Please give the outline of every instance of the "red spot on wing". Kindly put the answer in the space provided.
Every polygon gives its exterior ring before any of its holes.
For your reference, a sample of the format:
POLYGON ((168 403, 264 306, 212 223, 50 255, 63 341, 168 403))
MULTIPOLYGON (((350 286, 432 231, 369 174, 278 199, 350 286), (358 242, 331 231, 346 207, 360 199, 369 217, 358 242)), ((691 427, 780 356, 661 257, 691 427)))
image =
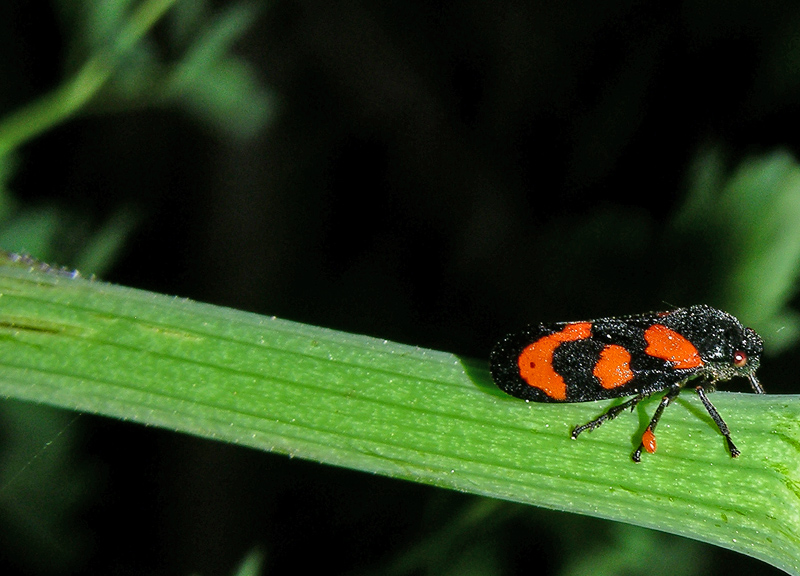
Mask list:
POLYGON ((642 439, 642 445, 645 450, 649 453, 655 453, 657 449, 657 445, 656 438, 652 430, 648 427, 643 434, 642 439))
POLYGON ((613 389, 623 385, 629 382, 634 378, 634 374, 630 368, 631 355, 624 347, 617 345, 608 345, 600 352, 600 357, 593 371, 594 376, 597 377, 602 387, 606 389, 613 389))
POLYGON ((591 338, 591 322, 568 324, 561 331, 542 337, 526 347, 518 357, 519 372, 521 377, 531 386, 540 390, 555 400, 566 400, 566 384, 561 376, 552 368, 553 353, 561 343, 591 338))
POLYGON ((676 332, 660 324, 654 324, 645 331, 644 338, 648 345, 644 352, 648 355, 668 361, 672 364, 672 368, 683 369, 697 368, 704 365, 695 346, 688 340, 676 332))

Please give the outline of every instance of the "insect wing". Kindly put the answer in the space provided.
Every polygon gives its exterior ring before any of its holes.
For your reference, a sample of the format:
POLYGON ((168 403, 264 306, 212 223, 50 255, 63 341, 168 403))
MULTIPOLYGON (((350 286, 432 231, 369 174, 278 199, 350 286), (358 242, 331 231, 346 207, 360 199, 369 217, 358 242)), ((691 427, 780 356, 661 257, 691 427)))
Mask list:
POLYGON ((644 334, 664 315, 657 313, 618 318, 608 318, 586 322, 543 324, 506 336, 494 349, 491 356, 491 367, 493 378, 499 387, 513 396, 536 402, 584 402, 643 393, 647 394, 670 387, 690 377, 696 370, 692 368, 676 369, 670 359, 645 353, 648 347, 644 334))
MULTIPOLYGON (((493 349, 490 358, 490 367, 493 379, 500 389, 513 396, 527 400, 539 402, 556 402, 565 401, 557 391, 562 389, 566 384, 561 376, 552 369, 553 353, 563 343, 564 333, 567 323, 531 325, 522 331, 506 335, 493 349), (537 350, 536 354, 525 354, 525 350, 532 351, 537 350), (523 371, 523 366, 527 366, 530 371, 523 371), (538 380, 534 372, 539 369, 538 380)), ((573 336, 582 336, 581 340, 586 340, 590 334, 583 329, 573 336)))

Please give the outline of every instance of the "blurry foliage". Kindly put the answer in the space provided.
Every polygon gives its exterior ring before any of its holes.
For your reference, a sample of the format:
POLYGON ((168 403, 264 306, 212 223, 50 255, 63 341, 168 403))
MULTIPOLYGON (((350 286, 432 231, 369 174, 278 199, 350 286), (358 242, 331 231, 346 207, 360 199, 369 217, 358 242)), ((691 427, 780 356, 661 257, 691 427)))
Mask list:
POLYGON ((257 549, 254 549, 247 554, 237 569, 233 572, 233 576, 257 576, 263 573, 264 558, 264 554, 257 549))
POLYGON ((164 15, 164 33, 158 39, 146 35, 132 45, 120 40, 135 33, 137 19, 130 16, 135 4, 129 0, 110 2, 78 2, 63 0, 58 3, 64 28, 71 31, 68 68, 77 74, 92 59, 104 58, 114 66, 114 73, 88 110, 119 109, 127 110, 143 106, 177 106, 229 137, 248 139, 262 130, 272 115, 275 102, 273 95, 261 83, 251 65, 232 53, 234 45, 251 26, 259 11, 254 3, 235 3, 213 13, 207 1, 188 2, 172 0, 139 3, 135 11, 145 21, 149 6, 154 10, 172 9, 164 15))
POLYGON ((800 167, 789 152, 779 151, 760 157, 746 159, 729 174, 721 153, 717 149, 698 154, 686 200, 674 219, 671 232, 680 242, 682 254, 702 253, 705 261, 695 261, 697 272, 711 279, 707 301, 714 302, 743 319, 766 338, 767 353, 773 355, 795 344, 800 330, 800 315, 789 306, 796 295, 800 268, 800 167))
POLYGON ((590 573, 594 576, 616 576, 620 574, 646 574, 650 576, 663 576, 701 574, 707 573, 709 562, 708 556, 703 554, 703 546, 697 542, 676 538, 670 538, 656 531, 645 530, 629 525, 615 523, 610 526, 601 539, 589 539, 585 546, 577 546, 569 556, 570 560, 561 572, 561 576, 584 576, 590 573))
POLYGON ((252 66, 231 52, 235 43, 248 29, 259 12, 252 4, 236 3, 214 14, 206 1, 149 0, 137 3, 128 0, 76 2, 65 0, 58 3, 69 56, 62 84, 50 93, 8 115, 0 123, 0 224, 5 223, 0 238, 5 249, 26 251, 41 259, 80 263, 88 273, 101 273, 134 225, 135 217, 131 209, 124 209, 91 240, 85 218, 51 206, 36 208, 17 208, 7 188, 20 146, 76 115, 126 112, 143 107, 176 106, 229 138, 248 139, 261 132, 273 113, 275 99, 258 80, 252 66), (156 38, 149 32, 164 18, 166 34, 156 38))

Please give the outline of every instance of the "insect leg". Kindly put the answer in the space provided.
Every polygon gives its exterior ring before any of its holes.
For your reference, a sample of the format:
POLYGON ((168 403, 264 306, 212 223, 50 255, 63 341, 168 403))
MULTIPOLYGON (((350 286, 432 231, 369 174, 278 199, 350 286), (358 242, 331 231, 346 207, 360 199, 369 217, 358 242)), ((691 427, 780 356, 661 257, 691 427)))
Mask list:
POLYGON ((717 426, 719 430, 725 438, 732 457, 736 457, 740 455, 740 450, 733 444, 730 434, 730 430, 716 409, 708 398, 704 389, 702 386, 697 386, 696 390, 704 406, 717 426))
POLYGON ((673 386, 662 398, 648 426, 643 434, 641 443, 631 456, 634 462, 640 462, 642 449, 650 453, 654 453, 656 449, 656 441, 654 433, 656 427, 666 407, 677 397, 680 392, 680 386, 673 386))
POLYGON ((621 404, 611 408, 597 418, 587 423, 574 428, 571 435, 572 439, 576 439, 578 435, 587 430, 591 431, 598 427, 605 422, 613 419, 626 409, 629 408, 633 409, 640 401, 646 397, 644 394, 639 394, 621 404))

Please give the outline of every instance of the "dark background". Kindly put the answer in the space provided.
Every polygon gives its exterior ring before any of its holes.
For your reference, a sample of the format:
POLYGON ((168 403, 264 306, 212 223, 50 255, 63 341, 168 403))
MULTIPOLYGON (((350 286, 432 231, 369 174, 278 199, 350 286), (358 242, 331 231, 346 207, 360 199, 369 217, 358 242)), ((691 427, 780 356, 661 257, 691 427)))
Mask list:
MULTIPOLYGON (((54 205, 81 215, 97 228, 123 207, 136 213, 137 225, 104 280, 484 359, 497 337, 530 321, 567 320, 625 314, 695 303, 705 294, 708 268, 694 251, 675 255, 668 228, 684 197, 692 163, 703 150, 718 149, 733 168, 741 158, 782 148, 797 153, 800 82, 800 5, 794 2, 682 2, 397 2, 389 0, 329 2, 275 0, 264 4, 254 25, 235 47, 274 96, 273 119, 253 138, 230 138, 173 105, 82 115, 24 147, 11 187, 16 198, 30 206, 54 205)), ((77 466, 92 470, 89 492, 77 508, 70 544, 55 543, 79 553, 49 558, 18 548, 8 554, 8 570, 48 574, 229 574, 254 545, 265 553, 265 572, 377 573, 402 551, 446 526, 473 497, 86 416, 71 425, 81 442, 77 466)), ((559 573, 573 556, 587 553, 617 529, 606 523, 507 505, 493 525, 464 534, 439 560, 442 574, 470 549, 489 541, 501 574, 559 573)), ((9 1, 0 6, 0 112, 7 113, 55 87, 63 78, 69 34, 49 4, 9 1)), ((709 547, 701 549, 703 574, 775 574, 779 572, 751 559, 709 547)), ((797 359, 793 352, 766 361, 761 380, 774 392, 770 375, 797 359)), ((653 549, 654 569, 665 546, 697 548, 658 536, 653 549)))

